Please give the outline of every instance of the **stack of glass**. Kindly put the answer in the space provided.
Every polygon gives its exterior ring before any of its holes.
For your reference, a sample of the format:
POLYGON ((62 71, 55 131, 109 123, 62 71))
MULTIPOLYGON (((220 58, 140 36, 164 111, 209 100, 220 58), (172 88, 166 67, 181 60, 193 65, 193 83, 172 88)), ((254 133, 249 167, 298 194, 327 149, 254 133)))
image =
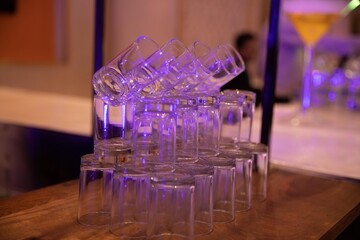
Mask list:
POLYGON ((92 82, 95 91, 94 102, 95 123, 94 144, 94 153, 83 156, 81 163, 78 219, 81 224, 89 226, 108 226, 112 234, 126 238, 157 238, 167 236, 174 236, 187 239, 193 239, 194 235, 207 234, 213 231, 213 222, 229 222, 234 220, 237 212, 251 210, 252 197, 252 174, 254 170, 261 171, 261 181, 265 187, 256 189, 263 192, 261 201, 266 198, 267 148, 258 143, 251 143, 251 131, 256 97, 254 93, 240 90, 231 90, 220 92, 221 87, 244 70, 244 63, 238 52, 230 45, 224 44, 211 48, 198 41, 187 47, 180 40, 172 39, 162 46, 145 36, 140 36, 130 46, 94 74, 92 82))

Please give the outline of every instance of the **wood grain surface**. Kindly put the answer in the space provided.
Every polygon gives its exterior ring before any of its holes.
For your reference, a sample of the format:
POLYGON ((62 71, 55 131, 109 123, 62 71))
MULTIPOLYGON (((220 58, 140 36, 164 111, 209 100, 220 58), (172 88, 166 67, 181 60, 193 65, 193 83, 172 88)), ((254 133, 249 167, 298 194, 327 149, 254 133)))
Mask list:
MULTIPOLYGON (((334 239, 353 221, 360 215, 360 183, 328 178, 301 173, 297 173, 273 168, 270 172, 268 186, 268 198, 265 202, 255 205, 249 212, 237 213, 235 221, 225 224, 215 224, 214 230, 211 234, 195 238, 208 240, 255 239, 334 239)), ((107 227, 99 228, 89 228, 78 224, 76 219, 78 191, 78 180, 72 181, 26 193, 0 201, 0 239, 8 240, 17 239, 120 239, 109 233, 107 227)))

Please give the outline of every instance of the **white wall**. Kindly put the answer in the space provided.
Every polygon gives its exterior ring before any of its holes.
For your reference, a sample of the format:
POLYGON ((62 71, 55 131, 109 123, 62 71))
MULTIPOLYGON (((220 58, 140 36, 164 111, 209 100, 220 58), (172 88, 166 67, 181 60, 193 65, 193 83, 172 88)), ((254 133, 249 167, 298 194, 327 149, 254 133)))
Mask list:
POLYGON ((199 40, 211 46, 224 42, 228 42, 232 43, 235 36, 239 31, 246 30, 258 31, 261 24, 261 17, 264 5, 261 0, 157 0, 134 0, 130 1, 124 0, 110 0, 107 7, 106 42, 106 59, 108 60, 113 57, 132 42, 138 35, 146 35, 162 45, 171 38, 175 37, 182 41, 189 46, 193 41, 199 40))
POLYGON ((145 35, 151 38, 160 44, 177 35, 177 11, 176 11, 178 3, 176 0, 155 0, 151 1, 141 0, 134 0, 130 1, 124 0, 108 0, 106 8, 106 37, 105 44, 106 60, 108 60, 116 55, 134 41, 139 35, 145 35))
MULTIPOLYGON (((171 38, 175 37, 188 44, 195 40, 200 40, 210 45, 214 45, 221 42, 232 42, 234 35, 239 31, 244 29, 257 31, 259 28, 263 5, 261 0, 139 0, 106 0, 106 15, 105 52, 105 62, 109 60, 130 44, 138 35, 146 35, 152 38, 161 45, 171 38)), ((56 0, 64 3, 64 61, 53 65, 17 64, 0 64, 0 86, 13 87, 87 97, 91 96, 92 91, 91 80, 93 70, 94 0, 56 0)))

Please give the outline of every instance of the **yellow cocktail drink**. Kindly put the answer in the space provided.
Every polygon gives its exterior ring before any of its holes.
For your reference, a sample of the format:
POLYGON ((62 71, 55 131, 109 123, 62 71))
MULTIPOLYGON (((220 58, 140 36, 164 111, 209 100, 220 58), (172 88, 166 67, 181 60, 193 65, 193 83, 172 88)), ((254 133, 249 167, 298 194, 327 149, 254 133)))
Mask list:
POLYGON ((305 46, 304 47, 304 74, 303 78, 302 103, 302 112, 306 111, 311 105, 312 99, 311 95, 312 81, 312 64, 313 48, 322 37, 327 33, 329 29, 338 18, 341 17, 341 9, 345 7, 345 2, 342 0, 285 0, 283 7, 284 12, 294 27, 305 46))
POLYGON ((292 23, 305 45, 314 46, 319 40, 328 30, 332 25, 339 17, 339 13, 335 12, 336 13, 312 12, 308 12, 304 13, 298 12, 290 12, 292 13, 287 13, 288 17, 292 23))

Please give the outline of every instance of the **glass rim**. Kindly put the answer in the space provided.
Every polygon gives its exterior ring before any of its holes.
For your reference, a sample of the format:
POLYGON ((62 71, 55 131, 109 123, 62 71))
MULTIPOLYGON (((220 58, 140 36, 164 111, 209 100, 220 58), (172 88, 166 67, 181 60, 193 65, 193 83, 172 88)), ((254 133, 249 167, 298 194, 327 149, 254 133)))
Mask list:
POLYGON ((169 101, 171 103, 176 104, 177 108, 194 107, 198 106, 197 105, 197 99, 194 97, 182 95, 173 95, 171 96, 165 96, 161 98, 165 100, 165 101, 169 101))
POLYGON ((94 167, 110 169, 114 170, 115 169, 115 165, 111 160, 110 158, 104 158, 97 155, 93 153, 89 153, 82 156, 81 155, 80 166, 83 167, 94 167), (109 160, 111 161, 106 161, 109 160))
POLYGON ((210 165, 201 164, 196 162, 180 162, 175 164, 175 170, 188 172, 189 173, 192 175, 213 175, 214 173, 214 167, 210 165))
POLYGON ((154 100, 156 99, 151 99, 145 98, 147 99, 142 99, 139 101, 135 103, 135 115, 136 113, 147 112, 159 112, 172 113, 176 111, 176 104, 168 102, 163 101, 163 103, 161 99, 154 100))
POLYGON ((88 153, 81 156, 81 164, 85 163, 98 162, 99 162, 100 158, 98 158, 96 154, 92 153, 88 153))
POLYGON ((133 171, 138 173, 147 174, 166 173, 170 173, 174 171, 174 167, 170 164, 156 163, 147 163, 143 164, 138 162, 127 162, 123 163, 124 162, 121 163, 116 165, 115 168, 117 170, 124 171, 128 170, 133 171))
POLYGON ((243 149, 231 148, 227 148, 225 149, 220 149, 220 156, 226 156, 234 158, 238 160, 239 159, 252 159, 252 155, 250 151, 247 151, 243 149))
POLYGON ((209 95, 197 95, 196 98, 198 107, 199 106, 210 106, 219 104, 219 98, 217 96, 209 95))
POLYGON ((112 67, 104 66, 94 73, 92 79, 92 85, 95 92, 95 96, 99 95, 107 102, 112 104, 120 104, 127 99, 125 96, 128 92, 126 84, 120 80, 124 78, 122 73, 112 67), (108 82, 114 83, 113 86, 108 85, 106 80, 112 80, 108 82))
POLYGON ((173 186, 186 185, 194 185, 195 183, 195 179, 192 175, 187 173, 171 172, 156 172, 151 176, 151 180, 153 183, 169 185, 173 186))
POLYGON ((262 143, 252 142, 239 142, 235 144, 237 149, 241 150, 245 150, 248 151, 252 153, 268 153, 268 146, 262 143))
POLYGON ((212 49, 215 53, 223 67, 225 71, 229 74, 233 75, 237 75, 244 71, 245 69, 245 65, 244 61, 242 57, 234 47, 227 43, 225 44, 220 44, 216 47, 212 49), (225 63, 230 63, 230 65, 229 66, 225 63))
POLYGON ((247 90, 233 89, 227 89, 223 91, 222 90, 221 95, 228 96, 239 96, 243 97, 245 102, 250 102, 255 103, 256 99, 256 93, 252 91, 247 90))
POLYGON ((199 159, 199 163, 203 163, 202 164, 206 162, 209 164, 210 164, 215 167, 228 166, 235 166, 236 162, 235 159, 232 158, 228 156, 224 156, 217 155, 215 156, 200 157, 199 159))

